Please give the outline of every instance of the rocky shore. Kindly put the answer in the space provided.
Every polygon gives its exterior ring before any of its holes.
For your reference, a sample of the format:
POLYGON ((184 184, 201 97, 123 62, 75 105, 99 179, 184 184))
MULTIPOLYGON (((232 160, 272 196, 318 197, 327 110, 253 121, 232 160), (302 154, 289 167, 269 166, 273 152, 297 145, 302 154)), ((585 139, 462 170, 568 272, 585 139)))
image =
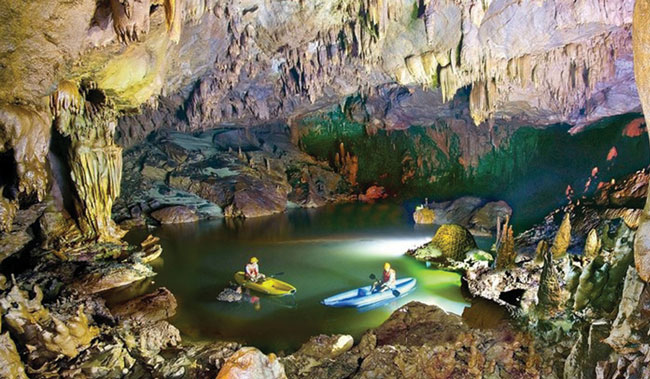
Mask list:
MULTIPOLYGON (((633 213, 647 189, 638 187, 647 171, 640 171, 629 177, 600 189, 592 199, 585 199, 562 210, 573 216, 551 228, 550 216, 543 224, 514 238, 503 232, 494 249, 494 261, 475 259, 475 254, 466 255, 463 278, 470 295, 502 305, 512 315, 492 325, 469 325, 464 319, 433 306, 412 302, 394 312, 386 322, 354 341, 349 335, 315 336, 294 353, 280 357, 232 342, 220 341, 199 343, 186 341, 169 320, 175 313, 176 299, 167 289, 151 287, 151 278, 156 274, 148 263, 161 253, 155 238, 149 238, 138 247, 117 243, 83 243, 63 253, 45 242, 39 246, 24 246, 1 263, 2 272, 13 274, 0 277, 0 310, 2 314, 0 375, 10 377, 141 378, 151 377, 288 378, 362 378, 385 377, 427 378, 487 376, 496 378, 577 377, 586 378, 645 377, 650 349, 647 318, 650 307, 650 286, 640 279, 633 261, 636 225, 623 217, 609 217, 617 209, 625 209, 621 214, 633 213), (132 292, 117 302, 108 295, 115 289, 132 292), (516 254, 512 255, 502 245, 516 242, 516 254), (526 254, 528 244, 537 244, 535 255, 526 254), (593 226, 586 237, 582 225, 593 226)), ((451 260, 463 260, 463 253, 476 248, 463 240, 472 237, 459 226, 433 239, 451 260)), ((21 242, 19 226, 33 219, 29 233, 53 235, 47 220, 54 217, 46 206, 20 212, 13 239, 21 242)))

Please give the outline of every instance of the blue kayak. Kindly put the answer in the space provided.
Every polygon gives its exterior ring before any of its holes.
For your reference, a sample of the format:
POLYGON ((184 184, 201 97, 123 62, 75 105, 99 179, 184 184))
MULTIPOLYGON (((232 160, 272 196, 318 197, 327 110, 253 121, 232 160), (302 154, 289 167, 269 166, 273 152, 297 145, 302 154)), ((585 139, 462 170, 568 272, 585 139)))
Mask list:
MULTIPOLYGON (((396 298, 395 294, 393 290, 388 290, 381 292, 371 292, 371 285, 347 291, 341 293, 327 298, 320 302, 324 305, 334 307, 354 307, 358 308, 368 306, 383 301, 396 298)), ((397 279, 395 290, 399 291, 398 298, 406 294, 415 288, 417 282, 415 278, 410 278, 397 279)))

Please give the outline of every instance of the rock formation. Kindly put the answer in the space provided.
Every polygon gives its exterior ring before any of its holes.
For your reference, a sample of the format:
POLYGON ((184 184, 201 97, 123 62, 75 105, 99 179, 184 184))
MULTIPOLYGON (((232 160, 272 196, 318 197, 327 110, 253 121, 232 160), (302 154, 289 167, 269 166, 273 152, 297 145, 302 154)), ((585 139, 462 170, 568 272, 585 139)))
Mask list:
MULTIPOLYGON (((367 333, 355 347, 347 336, 315 337, 299 351, 281 359, 231 342, 184 344, 177 329, 167 321, 177 304, 172 294, 164 288, 109 307, 97 294, 138 282, 150 285, 154 270, 147 264, 161 255, 160 241, 151 235, 138 246, 123 243, 124 230, 112 219, 127 227, 221 217, 234 218, 266 216, 294 206, 314 207, 341 200, 385 198, 385 194, 435 192, 443 198, 470 188, 496 189, 513 183, 545 142, 539 134, 550 124, 566 123, 560 133, 586 133, 596 121, 626 114, 621 139, 642 136, 638 105, 650 110, 650 3, 646 0, 565 0, 532 1, 442 0, 418 1, 340 0, 257 2, 246 0, 134 0, 29 2, 9 0, 0 9, 0 257, 1 271, 14 273, 10 283, 0 275, 0 311, 5 332, 0 335, 0 375, 19 377, 107 377, 236 376, 277 377, 384 377, 454 376, 535 377, 556 375, 647 376, 650 245, 650 201, 640 210, 649 185, 647 170, 608 184, 596 184, 597 166, 582 196, 566 190, 571 204, 515 238, 512 226, 502 232, 500 222, 512 212, 507 205, 465 198, 432 210, 441 226, 431 243, 413 254, 461 270, 470 293, 507 307, 524 327, 477 330, 436 308, 413 303, 399 309, 384 325, 367 333), (471 232, 466 227, 498 235, 496 271, 491 266, 492 255, 478 250, 471 232), (536 247, 542 268, 529 256, 536 247), (431 190, 435 185, 449 189, 447 194, 431 190), (590 198, 591 180, 599 188, 590 198), (455 212, 460 221, 444 219, 455 212)), ((608 142, 603 159, 609 163, 624 154, 608 142)), ((605 120, 608 131, 619 118, 605 120)))
POLYGON ((115 225, 111 217, 113 201, 119 196, 122 173, 122 149, 113 142, 116 124, 115 113, 112 104, 103 91, 90 82, 84 83, 80 89, 73 83, 65 81, 61 83, 50 99, 50 107, 55 118, 54 122, 57 132, 68 141, 67 162, 70 169, 69 176, 73 184, 75 192, 74 199, 78 225, 86 238, 95 238, 99 241, 115 241, 120 239, 124 233, 115 225))
MULTIPOLYGON (((650 4, 648 1, 640 0, 636 2, 634 13, 633 43, 634 55, 634 70, 639 96, 643 107, 644 113, 650 112, 650 75, 648 70, 650 67, 650 29, 647 21, 650 16, 650 4)), ((646 281, 650 281, 650 221, 650 199, 648 199, 643 212, 642 219, 636 239, 635 246, 635 264, 640 277, 646 281)))
POLYGON ((506 221, 503 227, 503 231, 499 239, 497 237, 497 252, 495 268, 501 270, 510 268, 514 266, 517 255, 515 250, 514 233, 511 225, 509 225, 509 221, 506 217, 506 221))
POLYGON ((425 245, 408 253, 419 259, 424 260, 434 260, 444 262, 463 261, 470 250, 475 249, 477 246, 473 236, 466 228, 456 224, 444 224, 439 227, 431 241, 425 245))
POLYGON ((550 250, 553 255, 555 259, 559 258, 567 253, 567 250, 570 244, 571 238, 571 227, 570 214, 566 213, 558 230, 550 250))

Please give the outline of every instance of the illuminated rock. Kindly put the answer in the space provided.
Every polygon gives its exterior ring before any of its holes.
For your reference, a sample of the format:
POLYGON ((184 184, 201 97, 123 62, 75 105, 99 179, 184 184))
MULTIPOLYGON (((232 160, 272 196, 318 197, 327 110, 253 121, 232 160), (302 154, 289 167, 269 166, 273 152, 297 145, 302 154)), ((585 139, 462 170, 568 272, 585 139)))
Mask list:
POLYGON ((447 258, 459 261, 465 260, 465 254, 472 249, 476 248, 476 244, 473 237, 469 231, 461 226, 454 224, 446 224, 439 227, 430 244, 431 248, 439 250, 442 258, 447 258))
POLYGON ((85 237, 102 241, 118 241, 124 234, 114 222, 111 217, 113 201, 119 196, 122 171, 122 148, 114 144, 113 139, 116 125, 115 114, 110 103, 103 92, 95 87, 94 83, 84 84, 85 99, 80 104, 74 105, 80 101, 69 82, 64 82, 62 87, 51 97, 51 108, 56 110, 55 124, 58 132, 71 139, 68 148, 68 164, 71 170, 70 175, 75 191, 75 204, 78 225, 85 237))
POLYGON ((255 378, 264 379, 279 379, 286 378, 284 368, 274 354, 265 355, 256 348, 248 347, 244 347, 228 358, 223 365, 217 376, 218 379, 251 379, 255 378))
POLYGON ((70 358, 77 356, 80 350, 85 347, 98 335, 99 331, 97 327, 91 326, 83 308, 79 307, 76 313, 63 320, 53 314, 41 304, 43 294, 39 287, 34 288, 35 295, 31 299, 26 292, 15 286, 0 299, 0 306, 4 314, 5 325, 10 330, 20 344, 24 346, 28 345, 32 347, 27 355, 28 361, 33 368, 38 368, 49 360, 55 358, 61 354, 70 358))
POLYGON ((424 207, 418 207, 413 214, 413 218, 416 224, 433 224, 435 220, 435 211, 431 209, 424 207))
POLYGON ((566 254, 571 241, 571 227, 570 214, 566 213, 558 230, 550 250, 553 255, 554 259, 559 258, 566 254))

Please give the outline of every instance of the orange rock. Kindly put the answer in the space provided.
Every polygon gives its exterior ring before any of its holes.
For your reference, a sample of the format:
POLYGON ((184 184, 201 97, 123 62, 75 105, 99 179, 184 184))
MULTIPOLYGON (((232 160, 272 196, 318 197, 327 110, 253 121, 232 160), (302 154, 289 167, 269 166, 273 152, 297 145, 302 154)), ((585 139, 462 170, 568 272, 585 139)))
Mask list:
POLYGON ((368 202, 387 198, 388 196, 385 191, 384 187, 378 186, 372 186, 367 189, 365 194, 361 194, 358 199, 365 202, 368 202))

